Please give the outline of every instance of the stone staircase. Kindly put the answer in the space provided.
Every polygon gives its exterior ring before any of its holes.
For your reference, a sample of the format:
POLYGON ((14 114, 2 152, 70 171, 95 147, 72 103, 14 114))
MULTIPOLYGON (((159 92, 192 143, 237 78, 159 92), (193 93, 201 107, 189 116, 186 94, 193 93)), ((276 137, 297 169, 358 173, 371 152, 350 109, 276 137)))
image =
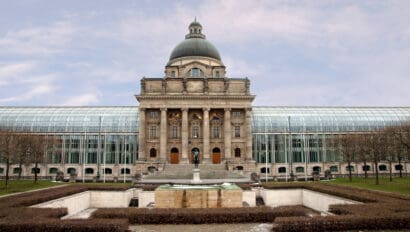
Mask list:
MULTIPOLYGON (((166 164, 163 171, 159 171, 144 177, 145 180, 154 179, 192 179, 193 174, 194 164, 166 164)), ((226 164, 199 164, 200 174, 200 179, 241 179, 246 177, 238 173, 226 170, 226 164)))

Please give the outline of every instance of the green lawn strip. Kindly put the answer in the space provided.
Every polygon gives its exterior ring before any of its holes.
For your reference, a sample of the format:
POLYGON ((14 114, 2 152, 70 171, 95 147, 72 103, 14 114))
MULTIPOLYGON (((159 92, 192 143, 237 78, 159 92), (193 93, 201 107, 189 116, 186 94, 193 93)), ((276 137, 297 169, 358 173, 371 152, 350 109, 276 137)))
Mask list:
POLYGON ((36 183, 35 184, 33 180, 10 180, 9 183, 7 190, 5 187, 5 181, 1 179, 0 184, 0 196, 3 195, 15 193, 22 192, 39 189, 55 186, 62 185, 68 183, 63 183, 53 182, 46 180, 41 180, 36 183))
POLYGON ((349 186, 382 191, 389 192, 402 193, 400 194, 410 195, 410 177, 397 178, 393 178, 393 181, 390 181, 388 177, 384 177, 379 179, 379 185, 375 185, 375 178, 353 178, 351 183, 347 178, 339 178, 333 181, 330 181, 326 183, 335 184, 349 186))

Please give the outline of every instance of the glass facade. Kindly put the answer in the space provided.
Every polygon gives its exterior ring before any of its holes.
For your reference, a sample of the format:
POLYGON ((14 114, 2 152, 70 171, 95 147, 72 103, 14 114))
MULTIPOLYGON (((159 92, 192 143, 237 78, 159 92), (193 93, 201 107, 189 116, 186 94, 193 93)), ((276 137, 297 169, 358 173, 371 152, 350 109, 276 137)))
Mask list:
MULTIPOLYGON (((410 107, 253 107, 252 116, 253 150, 253 157, 257 163, 294 163, 296 168, 299 164, 308 163, 333 162, 340 161, 339 156, 332 147, 328 147, 324 141, 335 134, 356 133, 365 133, 370 131, 382 129, 388 126, 397 126, 410 121, 410 107)), ((57 135, 62 143, 46 151, 48 163, 85 164, 130 164, 138 160, 138 133, 139 111, 138 107, 0 107, 0 129, 6 129, 21 132, 37 133, 47 135, 57 135)), ((211 127, 213 137, 220 137, 219 125, 211 127)), ((240 134, 239 128, 233 127, 234 134, 240 134)), ((156 156, 156 151, 149 151, 149 157, 156 156)), ((155 136, 157 136, 157 128, 155 128, 155 136)))
POLYGON ((410 122, 410 107, 253 107, 252 123, 253 143, 253 157, 257 163, 296 163, 309 163, 332 162, 340 161, 340 157, 332 147, 327 147, 324 141, 335 134, 358 133, 364 133, 385 128, 389 126, 397 126, 410 122))
POLYGON ((138 107, 0 107, 0 129, 11 130, 20 132, 36 133, 46 135, 56 135, 62 142, 46 151, 46 162, 52 164, 66 163, 67 164, 101 164, 105 163, 110 164, 129 164, 138 159, 138 126, 139 112, 138 107))

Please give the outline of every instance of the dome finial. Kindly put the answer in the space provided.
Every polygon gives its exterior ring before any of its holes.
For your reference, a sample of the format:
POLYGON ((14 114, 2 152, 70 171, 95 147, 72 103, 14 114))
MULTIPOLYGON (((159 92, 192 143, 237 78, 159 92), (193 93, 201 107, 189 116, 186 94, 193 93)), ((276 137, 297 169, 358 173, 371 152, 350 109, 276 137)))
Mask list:
POLYGON ((196 17, 195 15, 194 22, 197 22, 196 17))

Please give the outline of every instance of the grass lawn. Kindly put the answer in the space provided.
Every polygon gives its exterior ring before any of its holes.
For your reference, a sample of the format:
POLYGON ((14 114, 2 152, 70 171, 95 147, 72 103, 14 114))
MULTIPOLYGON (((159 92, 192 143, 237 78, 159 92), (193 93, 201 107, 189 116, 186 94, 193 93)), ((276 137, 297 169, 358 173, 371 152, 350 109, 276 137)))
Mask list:
POLYGON ((375 190, 377 190, 389 192, 394 192, 403 194, 410 195, 410 177, 405 177, 401 178, 395 177, 391 183, 388 177, 382 177, 380 178, 379 179, 379 185, 375 185, 375 178, 353 178, 351 183, 348 178, 339 178, 333 181, 326 182, 328 183, 341 185, 345 185, 363 188, 375 190))
POLYGON ((36 185, 33 180, 11 180, 9 181, 9 185, 7 189, 5 187, 5 180, 1 180, 0 183, 0 195, 2 195, 14 193, 21 192, 38 189, 55 186, 64 184, 68 184, 66 183, 60 183, 43 180, 39 180, 36 185))

